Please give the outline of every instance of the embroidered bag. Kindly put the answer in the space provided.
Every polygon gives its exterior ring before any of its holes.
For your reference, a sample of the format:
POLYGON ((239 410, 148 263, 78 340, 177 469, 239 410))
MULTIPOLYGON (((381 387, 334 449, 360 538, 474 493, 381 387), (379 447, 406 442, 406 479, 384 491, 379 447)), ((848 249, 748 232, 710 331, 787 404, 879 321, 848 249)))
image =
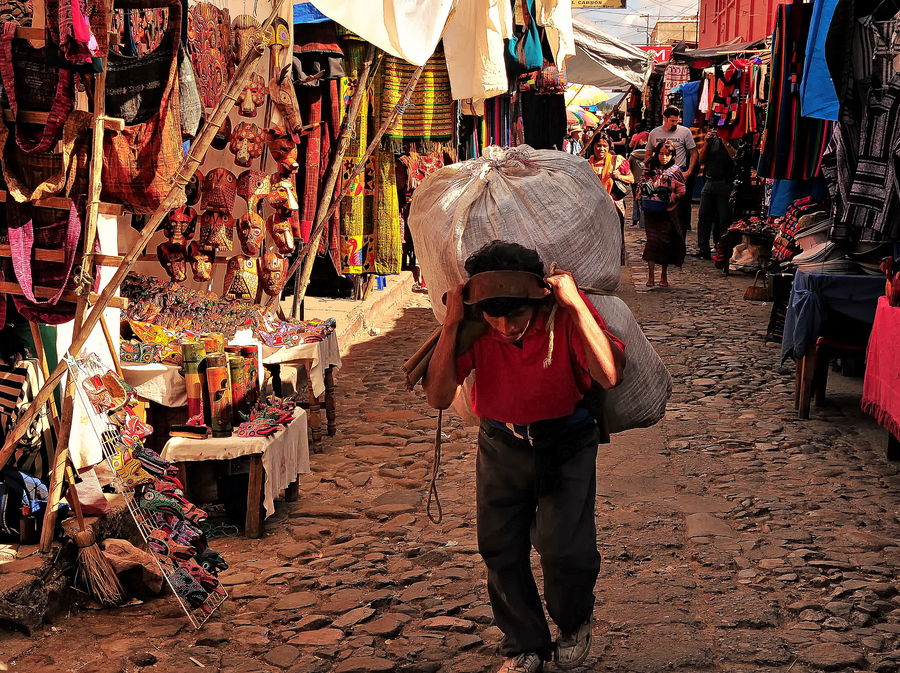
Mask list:
POLYGON ((29 204, 19 204, 12 202, 6 203, 7 230, 11 254, 11 266, 16 279, 22 289, 24 297, 13 296, 13 301, 20 314, 28 320, 54 325, 69 321, 74 317, 75 305, 69 302, 60 302, 64 290, 73 289, 72 274, 81 232, 84 197, 80 197, 77 201, 73 201, 68 212, 54 209, 35 208, 29 204), (37 265, 32 264, 33 248, 63 250, 64 262, 43 262, 37 265), (55 294, 49 299, 38 299, 33 292, 35 286, 56 288, 55 294))
POLYGON ((160 205, 172 186, 175 175, 182 159, 182 126, 178 74, 181 25, 181 2, 175 0, 168 4, 168 26, 165 38, 158 49, 144 57, 136 59, 110 53, 107 80, 107 109, 112 115, 119 114, 133 120, 122 131, 105 135, 103 165, 103 200, 122 204, 136 214, 150 214, 160 205), (163 61, 169 64, 159 101, 145 89, 163 61))
POLYGON ((18 23, 11 21, 3 24, 0 34, 0 75, 9 106, 16 121, 18 121, 18 97, 23 94, 28 108, 48 111, 48 119, 38 138, 28 138, 25 131, 26 125, 16 122, 15 139, 18 147, 25 152, 44 152, 54 147, 62 133, 64 124, 75 105, 74 76, 72 71, 49 66, 47 49, 34 49, 25 40, 14 40, 18 23), (48 99, 50 91, 54 91, 52 99, 48 99), (17 73, 19 81, 19 87, 16 86, 17 73))

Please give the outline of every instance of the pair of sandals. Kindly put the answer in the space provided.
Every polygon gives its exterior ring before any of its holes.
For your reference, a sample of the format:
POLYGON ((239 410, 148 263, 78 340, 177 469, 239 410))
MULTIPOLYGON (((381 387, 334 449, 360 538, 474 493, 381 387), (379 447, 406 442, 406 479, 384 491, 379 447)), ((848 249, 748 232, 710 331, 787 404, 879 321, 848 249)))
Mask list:
MULTIPOLYGON (((648 280, 646 283, 647 288, 648 287, 652 287, 658 284, 655 281, 648 280)), ((669 287, 669 285, 668 281, 660 281, 657 286, 662 287, 669 287)))

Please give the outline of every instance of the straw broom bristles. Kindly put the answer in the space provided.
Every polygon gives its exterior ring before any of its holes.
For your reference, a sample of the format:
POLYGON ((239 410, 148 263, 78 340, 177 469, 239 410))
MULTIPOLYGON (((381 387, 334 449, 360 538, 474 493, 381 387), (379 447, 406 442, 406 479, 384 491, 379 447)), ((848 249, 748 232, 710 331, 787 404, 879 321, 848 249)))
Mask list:
POLYGON ((122 603, 126 596, 125 591, 115 571, 98 546, 94 533, 90 530, 82 530, 74 534, 74 540, 78 548, 78 560, 79 570, 90 593, 96 600, 105 605, 117 605, 122 603))

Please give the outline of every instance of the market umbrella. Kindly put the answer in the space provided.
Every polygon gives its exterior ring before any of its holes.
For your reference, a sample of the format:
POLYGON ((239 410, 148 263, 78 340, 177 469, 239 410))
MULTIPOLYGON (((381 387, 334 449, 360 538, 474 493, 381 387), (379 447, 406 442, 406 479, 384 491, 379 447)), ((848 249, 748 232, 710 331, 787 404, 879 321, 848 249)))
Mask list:
POLYGON ((571 127, 577 125, 582 126, 583 122, 577 115, 570 110, 567 109, 566 112, 567 123, 567 127, 571 127))
POLYGON ((567 111, 579 119, 584 126, 589 127, 595 127, 599 125, 600 121, 598 117, 591 112, 577 106, 568 106, 567 111))
POLYGON ((592 106, 610 99, 610 94, 595 86, 576 84, 569 84, 566 91, 565 98, 567 106, 592 106))

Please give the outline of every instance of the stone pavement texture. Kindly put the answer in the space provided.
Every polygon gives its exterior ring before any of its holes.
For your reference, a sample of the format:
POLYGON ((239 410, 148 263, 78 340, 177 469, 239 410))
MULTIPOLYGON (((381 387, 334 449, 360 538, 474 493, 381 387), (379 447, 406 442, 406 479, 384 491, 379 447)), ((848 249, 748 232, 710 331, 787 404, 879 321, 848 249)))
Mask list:
MULTIPOLYGON (((900 470, 882 457, 883 435, 858 410, 859 382, 832 376, 829 405, 798 422, 792 408, 793 366, 779 367, 777 347, 762 344, 769 305, 742 301, 747 277, 724 278, 707 263, 692 261, 671 276, 672 288, 645 290, 638 229, 628 231, 630 270, 621 291, 673 373, 675 390, 666 419, 655 427, 621 434, 601 450, 598 466, 598 537, 603 557, 592 654, 583 671, 652 673, 664 671, 742 673, 900 670, 900 512, 900 470)), ((0 630, 0 661, 16 672, 77 671, 85 673, 214 671, 224 673, 489 672, 499 664, 493 651, 501 635, 491 622, 483 569, 474 544, 474 431, 449 418, 441 483, 446 520, 436 527, 424 515, 423 495, 430 470, 435 413, 426 407, 420 392, 405 393, 399 366, 435 325, 424 298, 416 296, 373 338, 351 347, 339 380, 339 432, 313 460, 313 472, 303 478, 300 501, 279 507, 262 540, 224 539, 216 542, 233 566, 224 579, 232 596, 201 632, 193 632, 173 601, 162 597, 128 609, 76 612, 29 638, 0 630)))

